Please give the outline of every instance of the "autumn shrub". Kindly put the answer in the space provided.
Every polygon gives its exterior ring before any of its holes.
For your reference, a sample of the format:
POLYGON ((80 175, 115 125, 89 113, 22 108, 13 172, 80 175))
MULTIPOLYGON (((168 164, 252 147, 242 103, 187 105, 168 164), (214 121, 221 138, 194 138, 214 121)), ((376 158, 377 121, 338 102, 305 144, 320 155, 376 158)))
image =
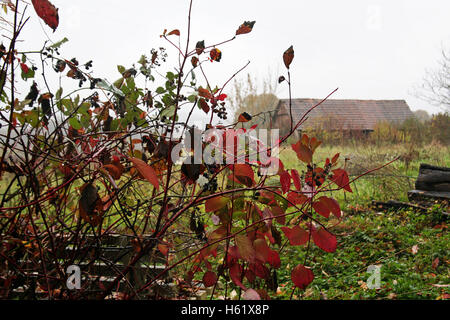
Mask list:
MULTIPOLYGON (((134 67, 117 66, 121 78, 113 83, 94 75, 95 62, 62 57, 58 51, 66 40, 42 48, 33 53, 22 52, 18 38, 26 20, 25 2, 16 1, 15 6, 9 2, 7 7, 12 13, 12 41, 2 52, 1 119, 6 128, 1 147, 2 195, 0 209, 0 270, 1 294, 7 298, 20 287, 26 287, 33 298, 36 291, 48 299, 86 299, 94 284, 95 298, 157 298, 150 289, 169 272, 182 298, 201 288, 210 288, 210 297, 227 296, 236 288, 244 299, 268 299, 277 288, 277 271, 281 266, 280 255, 287 246, 303 246, 307 253, 313 244, 326 252, 335 252, 338 244, 331 227, 341 218, 341 207, 328 193, 334 191, 352 192, 349 178, 336 153, 320 163, 313 155, 322 142, 305 134, 291 146, 303 168, 300 172, 284 166, 275 152, 305 120, 292 124, 288 133, 271 144, 259 138, 255 139, 257 148, 237 149, 236 144, 241 137, 251 137, 258 127, 240 128, 253 117, 247 113, 239 117, 237 122, 227 126, 218 123, 227 119, 226 86, 235 75, 229 76, 221 87, 211 84, 203 68, 204 64, 219 64, 226 44, 252 31, 255 21, 245 21, 229 39, 215 45, 203 40, 193 41, 195 35, 175 29, 161 34, 179 57, 179 64, 171 67, 162 80, 156 80, 155 74, 166 60, 166 49, 156 49, 141 57, 134 67), (131 255, 121 271, 114 269, 115 259, 102 261, 115 273, 107 284, 91 281, 89 270, 82 270, 84 278, 81 289, 69 290, 66 285, 68 267, 82 260, 88 266, 95 264, 95 253, 109 235, 122 234, 128 236, 131 255), (146 254, 158 252, 167 258, 162 270, 137 283, 125 282, 125 288, 117 289, 146 254), (190 145, 192 134, 203 129, 195 127, 190 115, 195 108, 202 110, 208 122, 207 128, 231 144, 231 150, 204 136, 190 145), (72 80, 81 89, 50 88, 47 77, 62 76, 72 80), (216 143, 214 157, 227 161, 191 163, 196 151, 204 152, 216 143), (29 92, 17 92, 16 82, 28 83, 29 92), (72 255, 62 258, 57 254, 70 245, 72 255), (85 250, 87 236, 96 240, 85 250), (181 109, 189 111, 186 120, 180 117, 181 109), (174 159, 173 154, 185 156, 184 160, 174 159), (268 174, 269 167, 277 169, 268 174), (42 70, 46 64, 53 67, 42 70)), ((305 289, 315 277, 308 265, 308 253, 303 261, 297 261, 291 270, 292 290, 305 289)), ((38 15, 54 30, 59 25, 58 10, 48 0, 33 0, 32 4, 38 15)), ((287 73, 285 85, 292 86, 289 70, 295 51, 291 47, 282 54, 287 73)), ((188 21, 190 26, 192 0, 189 4, 188 21)))

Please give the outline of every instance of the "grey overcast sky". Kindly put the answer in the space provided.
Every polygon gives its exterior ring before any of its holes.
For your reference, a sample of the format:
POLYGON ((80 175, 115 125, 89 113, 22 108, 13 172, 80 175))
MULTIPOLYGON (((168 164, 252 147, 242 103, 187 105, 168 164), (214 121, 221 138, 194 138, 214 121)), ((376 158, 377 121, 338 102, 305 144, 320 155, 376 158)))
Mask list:
MULTIPOLYGON (((252 62, 240 77, 250 73, 259 78, 266 77, 270 71, 275 79, 285 72, 281 54, 292 44, 295 48, 295 58, 291 67, 294 97, 322 98, 339 86, 339 91, 332 97, 355 99, 405 99, 413 110, 424 109, 432 113, 440 110, 412 96, 413 85, 420 83, 426 68, 435 68, 442 47, 450 47, 450 0, 320 0, 310 1, 276 0, 194 0, 192 19, 192 46, 199 40, 205 40, 206 45, 230 38, 243 20, 257 20, 252 33, 240 36, 233 42, 219 47, 223 54, 221 62, 212 64, 207 67, 212 82, 220 85, 248 61, 252 62)), ((33 37, 30 46, 39 47, 46 38, 43 29, 54 42, 68 36, 70 42, 65 45, 61 53, 68 58, 75 56, 82 62, 93 59, 95 75, 115 81, 119 76, 115 65, 120 64, 129 67, 144 53, 148 54, 151 48, 165 46, 170 56, 177 57, 177 52, 158 36, 165 30, 180 29, 183 43, 186 35, 188 0, 145 1, 141 0, 79 0, 75 1, 51 0, 59 9, 60 25, 55 34, 38 19, 32 8, 30 8, 31 19, 24 32, 24 37, 33 37)), ((288 95, 286 85, 280 85, 277 94, 281 99, 288 95)))

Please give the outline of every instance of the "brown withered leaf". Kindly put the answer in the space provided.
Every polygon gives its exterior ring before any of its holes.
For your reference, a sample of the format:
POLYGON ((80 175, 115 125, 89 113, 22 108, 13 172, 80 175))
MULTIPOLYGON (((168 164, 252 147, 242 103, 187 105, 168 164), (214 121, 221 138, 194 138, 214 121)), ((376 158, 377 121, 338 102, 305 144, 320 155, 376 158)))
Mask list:
POLYGON ((187 178, 187 182, 191 184, 191 183, 195 183, 195 181, 199 178, 200 174, 204 171, 204 166, 201 164, 197 164, 193 163, 193 159, 191 159, 191 163, 190 164, 184 163, 182 164, 181 169, 182 174, 187 178))
POLYGON ((168 36, 171 35, 175 35, 180 36, 180 31, 177 29, 175 29, 173 30, 167 34, 168 36))
POLYGON ((240 114, 238 118, 238 122, 243 122, 241 123, 247 122, 252 120, 252 116, 246 112, 244 112, 240 114))
POLYGON ((154 186, 157 191, 159 188, 159 181, 157 175, 155 171, 152 167, 142 160, 137 158, 129 158, 129 159, 133 164, 134 166, 142 176, 154 186))
POLYGON ((215 48, 210 51, 210 57, 212 61, 215 61, 220 62, 220 61, 222 57, 222 53, 219 49, 215 48))
POLYGON ((113 163, 108 164, 103 167, 108 171, 108 172, 111 176, 113 178, 116 180, 120 179, 120 178, 123 173, 125 169, 121 163, 119 162, 121 161, 113 161, 113 163))
POLYGON ((256 21, 246 21, 241 25, 240 26, 236 32, 236 35, 246 34, 251 32, 256 21))
POLYGON ((199 59, 195 56, 194 55, 191 59, 192 66, 195 68, 198 66, 199 59))
POLYGON ((289 69, 291 63, 292 63, 294 56, 294 51, 293 46, 291 46, 284 52, 283 56, 283 60, 286 67, 287 68, 289 69))
POLYGON ((101 199, 98 194, 97 188, 91 183, 87 183, 81 187, 81 196, 79 202, 79 212, 82 219, 94 226, 97 226, 101 221, 101 217, 103 206, 101 199))
POLYGON ((202 41, 198 41, 196 45, 196 51, 197 55, 199 55, 203 52, 205 48, 205 44, 204 40, 202 41))
POLYGON ((207 114, 209 113, 210 109, 209 105, 208 104, 204 98, 200 98, 198 103, 199 107, 207 114))

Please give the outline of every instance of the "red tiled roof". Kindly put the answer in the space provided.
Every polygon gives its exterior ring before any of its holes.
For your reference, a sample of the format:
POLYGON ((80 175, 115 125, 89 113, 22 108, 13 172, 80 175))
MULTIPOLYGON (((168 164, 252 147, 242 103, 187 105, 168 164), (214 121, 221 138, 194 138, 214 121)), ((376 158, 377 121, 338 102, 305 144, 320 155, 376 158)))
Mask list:
MULTIPOLYGON (((405 100, 351 100, 329 99, 324 102, 308 114, 308 119, 302 127, 314 127, 325 122, 329 123, 334 129, 357 130, 373 130, 376 123, 381 121, 396 122, 401 122, 413 116, 413 114, 405 100)), ((292 113, 296 124, 310 108, 319 103, 322 99, 292 99, 292 113)), ((289 115, 289 99, 281 99, 278 104, 276 116, 285 115, 289 115)))

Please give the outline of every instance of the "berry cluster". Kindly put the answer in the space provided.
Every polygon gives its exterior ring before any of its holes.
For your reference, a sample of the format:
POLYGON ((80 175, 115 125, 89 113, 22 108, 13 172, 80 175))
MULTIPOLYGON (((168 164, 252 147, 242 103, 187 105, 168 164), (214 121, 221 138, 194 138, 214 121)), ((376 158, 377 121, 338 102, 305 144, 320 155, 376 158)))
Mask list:
POLYGON ((205 192, 210 191, 208 192, 213 192, 213 193, 217 191, 218 187, 218 185, 217 178, 209 179, 209 175, 208 173, 204 173, 203 176, 208 179, 208 183, 206 183, 203 187, 203 191, 205 192))
POLYGON ((219 118, 223 120, 227 120, 227 112, 225 107, 222 103, 222 106, 219 108, 215 108, 214 107, 213 112, 216 113, 219 118))

